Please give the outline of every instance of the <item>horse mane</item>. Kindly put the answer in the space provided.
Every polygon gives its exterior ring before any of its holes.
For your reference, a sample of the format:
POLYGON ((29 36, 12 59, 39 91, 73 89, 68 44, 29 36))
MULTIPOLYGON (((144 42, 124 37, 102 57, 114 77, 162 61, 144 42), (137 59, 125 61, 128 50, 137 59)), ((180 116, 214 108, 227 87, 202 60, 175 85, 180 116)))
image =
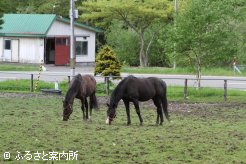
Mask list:
POLYGON ((123 90, 125 86, 124 83, 131 78, 137 78, 131 75, 125 78, 121 81, 120 82, 114 90, 111 95, 111 97, 110 102, 114 102, 115 104, 116 106, 122 97, 119 93, 124 93, 120 90, 123 90))
POLYGON ((82 81, 82 77, 81 74, 77 74, 79 75, 76 75, 73 79, 70 84, 69 90, 67 92, 65 97, 65 101, 66 101, 70 102, 77 94, 79 90, 82 81))

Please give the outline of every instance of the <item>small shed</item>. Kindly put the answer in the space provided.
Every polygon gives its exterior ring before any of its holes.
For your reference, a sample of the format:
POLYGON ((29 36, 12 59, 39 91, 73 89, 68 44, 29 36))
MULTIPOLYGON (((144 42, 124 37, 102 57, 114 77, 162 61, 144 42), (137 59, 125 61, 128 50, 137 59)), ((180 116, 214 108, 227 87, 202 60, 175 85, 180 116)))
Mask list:
MULTIPOLYGON (((4 14, 3 18, 4 22, 0 31, 0 61, 8 62, 27 63, 40 63, 60 65, 65 65, 69 64, 70 56, 70 20, 53 14, 4 14)), ((103 32, 100 29, 83 24, 75 21, 74 31, 75 39, 75 47, 76 63, 95 63, 96 39, 96 33, 103 32)))

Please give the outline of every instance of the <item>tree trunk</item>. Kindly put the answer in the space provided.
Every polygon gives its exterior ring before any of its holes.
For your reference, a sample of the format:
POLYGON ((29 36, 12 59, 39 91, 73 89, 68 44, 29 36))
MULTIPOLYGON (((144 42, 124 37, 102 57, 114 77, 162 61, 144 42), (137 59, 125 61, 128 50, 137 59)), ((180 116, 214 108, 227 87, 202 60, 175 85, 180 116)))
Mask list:
POLYGON ((145 43, 144 38, 144 34, 143 29, 140 34, 141 45, 140 48, 140 52, 139 56, 140 64, 141 67, 147 67, 148 63, 148 59, 147 55, 144 50, 145 43))
POLYGON ((201 86, 201 60, 199 56, 200 55, 196 55, 196 61, 197 59, 196 64, 196 74, 197 88, 198 90, 201 86))

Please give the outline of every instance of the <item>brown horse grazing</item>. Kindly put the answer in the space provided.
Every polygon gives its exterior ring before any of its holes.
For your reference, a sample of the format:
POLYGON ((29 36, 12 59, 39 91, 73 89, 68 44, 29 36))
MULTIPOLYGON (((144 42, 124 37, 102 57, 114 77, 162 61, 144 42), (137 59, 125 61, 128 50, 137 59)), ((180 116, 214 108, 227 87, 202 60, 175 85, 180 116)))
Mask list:
POLYGON ((131 124, 130 116, 129 103, 129 102, 133 102, 134 105, 140 121, 140 125, 142 125, 143 120, 140 113, 139 102, 137 101, 146 101, 152 99, 154 103, 157 108, 157 118, 156 123, 159 124, 159 118, 161 119, 160 124, 161 126, 163 122, 163 117, 162 108, 165 114, 165 115, 169 122, 169 116, 167 106, 168 106, 166 94, 166 83, 160 79, 158 78, 153 77, 145 78, 137 78, 133 76, 128 76, 120 82, 112 93, 109 104, 107 104, 108 106, 107 115, 108 117, 106 121, 107 124, 111 124, 116 115, 116 109, 119 102, 122 99, 124 103, 126 109, 127 119, 127 125, 131 124))
POLYGON ((83 119, 89 119, 88 114, 88 106, 87 97, 90 97, 90 117, 92 113, 92 108, 98 109, 97 99, 95 94, 96 92, 96 81, 93 76, 89 75, 86 75, 82 76, 79 74, 72 79, 70 86, 66 94, 65 99, 63 102, 63 109, 64 107, 63 114, 63 121, 67 121, 69 118, 69 117, 73 111, 73 106, 74 98, 80 99, 81 101, 81 107, 83 114, 83 119), (86 107, 86 116, 84 110, 86 107))

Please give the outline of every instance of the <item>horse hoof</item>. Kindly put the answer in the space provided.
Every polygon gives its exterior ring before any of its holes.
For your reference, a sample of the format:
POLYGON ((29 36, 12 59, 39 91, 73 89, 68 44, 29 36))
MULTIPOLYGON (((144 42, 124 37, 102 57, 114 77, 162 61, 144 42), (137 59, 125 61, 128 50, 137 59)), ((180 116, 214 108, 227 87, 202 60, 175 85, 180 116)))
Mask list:
POLYGON ((131 125, 131 122, 129 122, 128 121, 127 126, 131 125))

